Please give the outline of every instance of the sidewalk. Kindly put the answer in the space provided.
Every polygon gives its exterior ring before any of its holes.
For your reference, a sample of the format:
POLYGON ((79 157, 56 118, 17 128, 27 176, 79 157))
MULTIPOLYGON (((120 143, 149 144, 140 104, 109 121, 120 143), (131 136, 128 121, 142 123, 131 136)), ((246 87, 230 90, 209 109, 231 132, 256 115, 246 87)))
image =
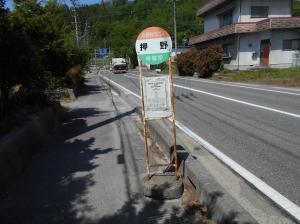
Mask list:
POLYGON ((36 224, 59 223, 69 224, 118 223, 183 223, 183 218, 180 217, 182 211, 179 207, 182 201, 176 200, 166 202, 147 199, 142 195, 141 180, 146 171, 145 166, 143 140, 135 123, 138 118, 133 109, 128 106, 125 102, 100 81, 99 77, 91 74, 87 79, 87 93, 80 97, 74 102, 68 104, 68 114, 61 128, 44 149, 34 159, 31 165, 26 171, 10 196, 0 203, 0 223, 36 224))

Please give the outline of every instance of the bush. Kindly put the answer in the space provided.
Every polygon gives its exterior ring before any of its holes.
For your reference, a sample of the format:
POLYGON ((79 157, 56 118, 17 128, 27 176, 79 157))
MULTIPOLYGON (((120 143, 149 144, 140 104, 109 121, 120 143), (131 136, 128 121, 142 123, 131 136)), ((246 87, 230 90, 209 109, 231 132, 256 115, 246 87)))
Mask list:
POLYGON ((84 80, 83 75, 84 77, 84 74, 83 69, 81 65, 77 65, 73 67, 67 72, 67 75, 71 82, 71 87, 75 87, 75 86, 83 84, 84 80))
POLYGON ((58 77, 54 75, 50 72, 45 71, 41 78, 41 83, 42 81, 44 85, 47 90, 52 90, 59 89, 63 87, 63 82, 61 77, 58 77))
POLYGON ((200 51, 197 56, 196 65, 198 74, 199 72, 199 77, 203 78, 207 78, 211 77, 214 73, 214 72, 218 71, 222 63, 223 51, 222 46, 220 45, 212 45, 200 51))
POLYGON ((179 75, 184 76, 193 76, 195 71, 196 71, 196 63, 197 52, 195 49, 191 49, 191 50, 185 53, 178 55, 177 60, 177 64, 179 75))
POLYGON ((191 49, 191 50, 185 53, 178 55, 177 64, 179 72, 180 75, 185 76, 193 76, 194 72, 198 72, 199 76, 200 77, 204 78, 208 78, 212 76, 214 72, 218 71, 222 63, 223 51, 222 46, 220 45, 212 45, 202 50, 191 49))

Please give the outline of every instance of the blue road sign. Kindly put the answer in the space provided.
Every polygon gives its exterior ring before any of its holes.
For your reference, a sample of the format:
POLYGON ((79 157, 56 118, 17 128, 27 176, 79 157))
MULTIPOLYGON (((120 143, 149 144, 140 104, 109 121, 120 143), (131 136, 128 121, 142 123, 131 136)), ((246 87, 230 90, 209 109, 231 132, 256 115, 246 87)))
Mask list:
POLYGON ((108 48, 101 48, 100 47, 99 52, 100 57, 104 57, 108 56, 108 48))

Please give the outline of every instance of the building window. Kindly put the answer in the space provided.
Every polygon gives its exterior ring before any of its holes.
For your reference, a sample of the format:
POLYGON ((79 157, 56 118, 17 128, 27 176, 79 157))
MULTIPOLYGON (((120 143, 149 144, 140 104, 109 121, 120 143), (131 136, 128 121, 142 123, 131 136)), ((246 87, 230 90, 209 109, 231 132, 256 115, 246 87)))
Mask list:
POLYGON ((223 58, 231 58, 232 57, 231 53, 231 50, 233 46, 232 44, 225 44, 227 45, 223 45, 223 58))
POLYGON ((233 22, 232 15, 232 11, 228 12, 219 16, 220 20, 220 27, 221 27, 232 24, 233 22))
POLYGON ((224 45, 223 46, 223 63, 226 64, 230 64, 231 60, 234 55, 232 54, 234 54, 235 46, 234 44, 226 44, 224 45))
POLYGON ((267 6, 252 6, 251 9, 251 18, 267 18, 269 14, 269 7, 267 6))
POLYGON ((291 40, 283 40, 283 50, 300 50, 300 39, 293 39, 291 40))

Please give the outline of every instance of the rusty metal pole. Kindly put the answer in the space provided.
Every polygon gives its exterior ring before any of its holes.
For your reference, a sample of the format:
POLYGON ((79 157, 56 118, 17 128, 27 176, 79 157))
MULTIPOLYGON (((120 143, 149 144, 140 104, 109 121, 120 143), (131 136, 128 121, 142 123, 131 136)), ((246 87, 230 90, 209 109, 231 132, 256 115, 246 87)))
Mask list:
POLYGON ((179 176, 178 157, 177 153, 177 149, 176 132, 175 114, 174 97, 174 93, 173 76, 171 58, 170 56, 168 61, 169 67, 169 73, 171 84, 171 95, 172 113, 172 117, 173 135, 173 151, 175 163, 175 174, 178 178, 179 176))
POLYGON ((138 59, 139 74, 140 88, 141 103, 142 107, 142 111, 143 125, 144 139, 145 147, 146 161, 147 165, 146 163, 147 168, 148 178, 150 178, 150 171, 149 156, 148 141, 148 137, 147 122, 145 116, 144 96, 144 92, 143 85, 142 76, 141 61, 138 59))

